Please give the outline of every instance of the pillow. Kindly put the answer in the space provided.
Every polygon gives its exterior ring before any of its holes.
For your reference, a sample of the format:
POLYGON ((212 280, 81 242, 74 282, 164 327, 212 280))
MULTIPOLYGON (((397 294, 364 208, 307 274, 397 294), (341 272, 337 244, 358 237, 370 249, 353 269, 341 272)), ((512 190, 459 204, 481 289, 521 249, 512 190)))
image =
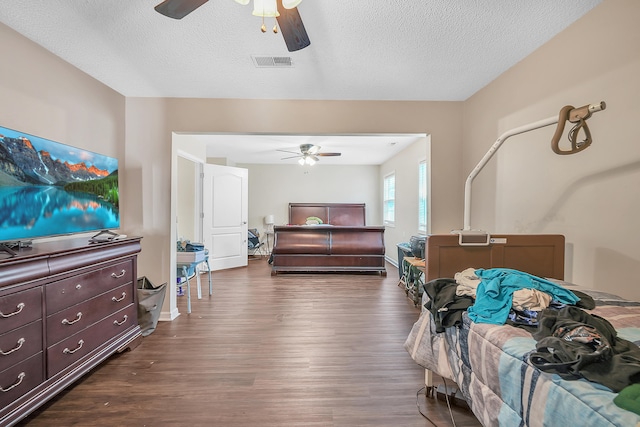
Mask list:
POLYGON ((318 225, 323 224, 323 222, 320 218, 312 216, 311 217, 307 217, 306 220, 305 224, 308 225, 318 225))

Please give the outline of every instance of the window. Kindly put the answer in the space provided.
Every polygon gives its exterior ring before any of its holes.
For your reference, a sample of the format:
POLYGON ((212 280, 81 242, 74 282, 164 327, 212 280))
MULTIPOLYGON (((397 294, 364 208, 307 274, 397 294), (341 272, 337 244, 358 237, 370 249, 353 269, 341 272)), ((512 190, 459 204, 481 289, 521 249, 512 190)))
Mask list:
POLYGON ((418 174, 418 231, 427 234, 428 224, 428 202, 427 161, 425 159, 419 163, 418 174))
POLYGON ((391 173, 384 177, 383 200, 383 219, 385 224, 389 225, 393 225, 395 221, 395 173, 391 173))

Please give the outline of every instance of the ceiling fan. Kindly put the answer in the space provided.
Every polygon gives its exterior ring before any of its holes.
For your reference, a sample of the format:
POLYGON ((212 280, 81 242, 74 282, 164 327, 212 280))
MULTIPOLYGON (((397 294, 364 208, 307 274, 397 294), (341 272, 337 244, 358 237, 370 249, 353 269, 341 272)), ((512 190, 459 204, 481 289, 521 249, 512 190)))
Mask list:
MULTIPOLYGON (((288 51, 293 52, 304 48, 310 45, 310 41, 299 13, 296 6, 300 3, 301 0, 254 0, 254 8, 253 15, 263 17, 262 32, 266 32, 266 28, 264 24, 264 17, 276 17, 279 26, 286 44, 288 51)), ((208 1, 209 0, 166 0, 154 7, 157 12, 174 19, 181 19, 208 1)), ((250 0, 234 0, 243 5, 248 4, 250 0)), ((277 26, 274 26, 273 31, 277 33, 277 26)))
POLYGON ((297 154, 295 156, 291 156, 282 158, 282 160, 295 158, 299 158, 298 163, 301 165, 307 164, 312 165, 319 161, 319 157, 326 157, 341 156, 341 153, 333 152, 320 152, 321 146, 316 145, 312 144, 301 144, 299 148, 300 152, 299 153, 291 151, 285 150, 276 150, 279 151, 288 153, 297 154))

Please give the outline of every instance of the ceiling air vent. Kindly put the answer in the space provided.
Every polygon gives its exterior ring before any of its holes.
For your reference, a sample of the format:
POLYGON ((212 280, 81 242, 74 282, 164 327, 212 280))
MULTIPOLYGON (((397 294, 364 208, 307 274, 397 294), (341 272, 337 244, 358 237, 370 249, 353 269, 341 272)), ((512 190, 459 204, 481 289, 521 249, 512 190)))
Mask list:
POLYGON ((253 61, 255 66, 261 68, 288 68, 293 67, 292 58, 285 56, 252 56, 253 61))

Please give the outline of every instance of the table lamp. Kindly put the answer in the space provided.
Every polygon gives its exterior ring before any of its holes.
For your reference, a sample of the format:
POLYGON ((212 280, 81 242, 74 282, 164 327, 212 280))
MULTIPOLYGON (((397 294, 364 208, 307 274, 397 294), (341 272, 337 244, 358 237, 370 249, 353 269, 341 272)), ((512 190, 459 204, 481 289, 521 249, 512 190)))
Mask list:
POLYGON ((274 225, 275 221, 274 216, 273 214, 270 214, 264 217, 264 221, 267 226, 267 228, 266 232, 269 233, 273 233, 274 229, 274 225))

